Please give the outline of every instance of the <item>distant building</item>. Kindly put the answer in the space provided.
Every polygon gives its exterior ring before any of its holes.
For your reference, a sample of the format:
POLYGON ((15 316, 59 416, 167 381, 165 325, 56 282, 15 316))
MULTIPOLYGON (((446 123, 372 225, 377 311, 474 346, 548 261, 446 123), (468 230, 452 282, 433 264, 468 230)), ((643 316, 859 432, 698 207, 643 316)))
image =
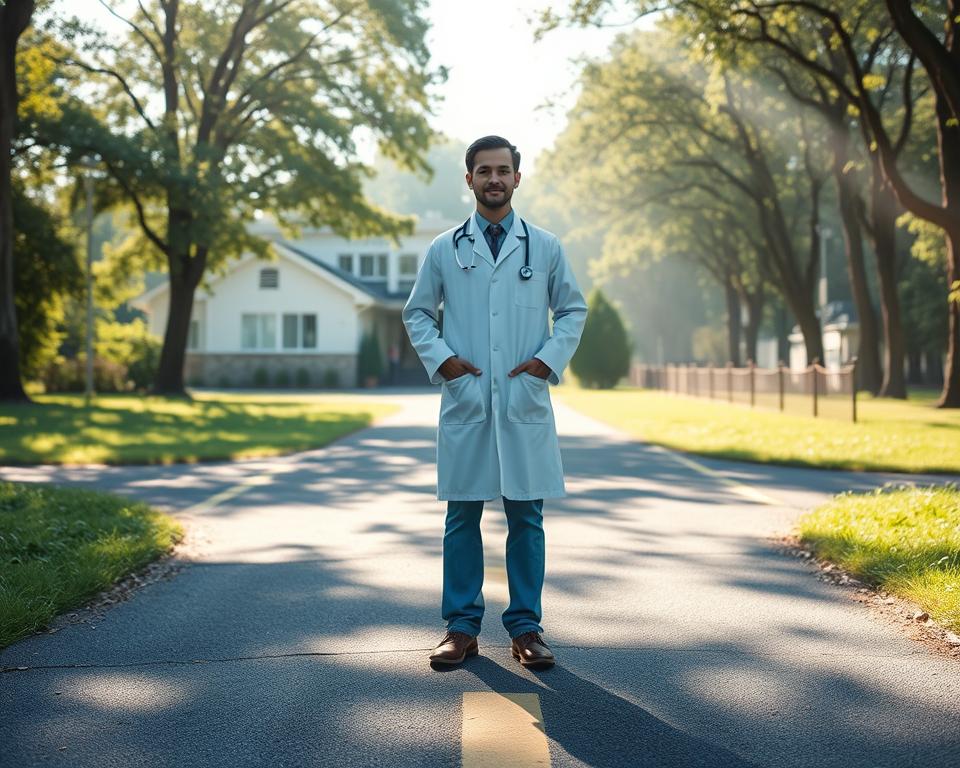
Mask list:
MULTIPOLYGON (((371 330, 378 335, 386 381, 392 370, 394 383, 427 383, 426 375, 402 325, 401 313, 429 244, 439 234, 459 223, 435 218, 421 219, 414 234, 403 238, 399 248, 383 238, 348 240, 327 229, 304 230, 299 240, 286 240, 273 222, 262 219, 250 227, 252 232, 270 241, 276 261, 261 260, 249 253, 229 263, 224 273, 211 279, 208 289, 199 288, 194 298, 185 365, 185 381, 196 386, 254 386, 258 384, 304 386, 356 386, 357 358, 361 336, 371 330)), ((164 335, 169 305, 169 282, 165 279, 130 302, 146 313, 151 333, 164 335)))
MULTIPOLYGON (((817 312, 820 317, 824 359, 821 363, 828 370, 836 370, 849 363, 859 347, 859 324, 855 307, 851 301, 830 301, 817 312)), ((802 370, 809 364, 802 334, 797 324, 792 330, 788 338, 790 345, 790 356, 789 367, 794 370, 802 370)))

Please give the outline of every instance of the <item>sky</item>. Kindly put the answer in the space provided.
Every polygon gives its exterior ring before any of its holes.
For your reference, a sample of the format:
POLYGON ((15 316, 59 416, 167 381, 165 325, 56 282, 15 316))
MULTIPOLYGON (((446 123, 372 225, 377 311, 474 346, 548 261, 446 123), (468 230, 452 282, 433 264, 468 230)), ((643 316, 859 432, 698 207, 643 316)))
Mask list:
POLYGON ((439 92, 443 100, 436 108, 435 128, 466 143, 486 134, 502 135, 517 146, 523 158, 521 168, 527 176, 535 169, 537 155, 551 147, 565 125, 567 112, 574 106, 580 66, 574 60, 581 56, 602 57, 620 29, 556 29, 539 42, 534 42, 535 19, 542 8, 551 6, 562 12, 566 3, 547 0, 433 0, 428 14, 433 26, 427 38, 436 63, 449 67, 449 78, 439 92))

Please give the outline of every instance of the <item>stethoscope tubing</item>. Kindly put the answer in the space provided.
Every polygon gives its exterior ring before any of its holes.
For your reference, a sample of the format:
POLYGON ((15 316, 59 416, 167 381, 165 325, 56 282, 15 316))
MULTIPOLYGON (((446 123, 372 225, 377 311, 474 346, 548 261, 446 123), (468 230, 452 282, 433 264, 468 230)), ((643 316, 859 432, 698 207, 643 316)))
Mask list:
MULTIPOLYGON (((475 255, 472 254, 471 264, 465 266, 460 259, 458 246, 460 241, 465 238, 472 244, 475 240, 474 236, 466 231, 472 219, 469 218, 454 231, 453 238, 454 251, 458 266, 466 272, 470 269, 476 268, 475 255)), ((529 243, 529 230, 524 220, 520 219, 524 234, 524 243, 525 257, 524 264, 519 271, 519 276, 521 280, 528 280, 533 276, 533 271, 530 266, 529 243)))

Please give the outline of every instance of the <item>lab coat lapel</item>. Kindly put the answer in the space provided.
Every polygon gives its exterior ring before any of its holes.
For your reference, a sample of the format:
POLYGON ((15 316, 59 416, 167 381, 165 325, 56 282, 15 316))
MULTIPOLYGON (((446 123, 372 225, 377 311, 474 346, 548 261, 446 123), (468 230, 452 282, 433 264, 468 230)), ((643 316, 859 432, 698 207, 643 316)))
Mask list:
POLYGON ((496 263, 493 257, 486 239, 485 233, 477 220, 476 210, 471 218, 471 230, 473 234, 473 249, 475 254, 488 262, 491 266, 495 268, 496 263))
POLYGON ((496 261, 496 265, 502 264, 511 254, 515 250, 522 244, 523 235, 519 215, 514 211, 513 221, 510 229, 502 245, 496 261))

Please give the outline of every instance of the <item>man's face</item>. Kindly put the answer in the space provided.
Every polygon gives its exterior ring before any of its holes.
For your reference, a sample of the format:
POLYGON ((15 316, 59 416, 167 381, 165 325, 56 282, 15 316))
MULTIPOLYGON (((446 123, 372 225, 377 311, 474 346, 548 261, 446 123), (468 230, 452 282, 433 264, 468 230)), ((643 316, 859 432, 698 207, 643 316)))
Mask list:
POLYGON ((513 167, 511 149, 505 148, 482 150, 475 154, 473 172, 466 174, 467 185, 472 189, 477 200, 487 208, 496 209, 505 205, 511 200, 514 189, 519 185, 520 175, 513 167))

